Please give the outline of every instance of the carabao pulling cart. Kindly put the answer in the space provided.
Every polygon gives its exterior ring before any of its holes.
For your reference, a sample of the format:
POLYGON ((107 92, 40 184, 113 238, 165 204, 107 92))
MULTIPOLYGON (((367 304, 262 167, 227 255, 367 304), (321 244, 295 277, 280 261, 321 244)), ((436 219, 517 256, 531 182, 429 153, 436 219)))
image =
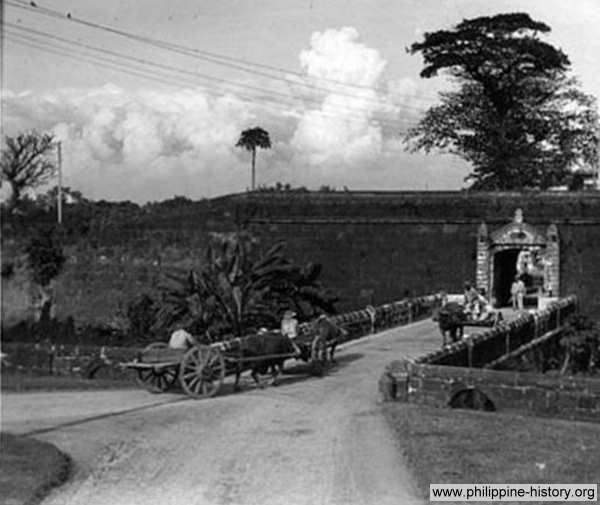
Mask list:
MULTIPOLYGON (((197 344, 188 349, 172 349, 164 342, 149 344, 134 361, 123 363, 124 367, 136 370, 138 382, 149 391, 155 393, 165 392, 178 383, 188 396, 195 398, 211 397, 217 394, 223 384, 226 376, 251 368, 256 362, 266 360, 296 358, 296 353, 275 354, 247 357, 243 357, 233 351, 226 341, 207 345, 197 344)), ((317 357, 323 354, 317 351, 317 337, 296 340, 303 356, 308 358, 312 370, 318 373, 322 370, 322 363, 317 357)))

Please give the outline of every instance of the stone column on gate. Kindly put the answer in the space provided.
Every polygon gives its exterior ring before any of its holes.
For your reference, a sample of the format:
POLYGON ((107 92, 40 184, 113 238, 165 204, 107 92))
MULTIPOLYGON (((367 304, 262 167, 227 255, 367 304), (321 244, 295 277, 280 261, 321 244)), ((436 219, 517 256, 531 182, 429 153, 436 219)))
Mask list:
POLYGON ((545 288, 555 297, 560 296, 560 246, 557 227, 554 223, 547 227, 546 236, 546 249, 545 258, 548 263, 547 270, 547 277, 545 280, 545 288))
POLYGON ((489 273, 489 264, 490 260, 489 253, 489 245, 487 224, 481 223, 478 230, 477 243, 476 272, 476 287, 479 289, 484 288, 488 296, 490 296, 489 273))

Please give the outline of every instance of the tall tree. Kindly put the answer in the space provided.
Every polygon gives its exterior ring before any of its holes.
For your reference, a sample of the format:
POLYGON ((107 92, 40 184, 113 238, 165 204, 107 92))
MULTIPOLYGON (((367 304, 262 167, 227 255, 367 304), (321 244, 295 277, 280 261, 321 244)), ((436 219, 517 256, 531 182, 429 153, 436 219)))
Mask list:
POLYGON ((6 181, 11 187, 12 193, 9 208, 14 208, 18 203, 24 190, 37 187, 48 182, 55 172, 55 166, 48 156, 49 152, 53 149, 53 137, 48 134, 40 134, 34 131, 19 134, 15 137, 5 136, 5 147, 2 151, 2 157, 0 163, 2 174, 2 182, 6 181))
POLYGON ((412 44, 410 53, 422 53, 425 65, 421 73, 423 78, 430 78, 445 70, 458 85, 458 91, 440 93, 441 104, 430 108, 416 126, 409 131, 405 140, 412 151, 440 149, 462 157, 473 165, 473 171, 467 178, 475 189, 492 190, 520 189, 526 187, 544 188, 561 182, 576 168, 595 172, 598 168, 600 125, 595 98, 580 91, 577 81, 567 75, 571 63, 562 51, 541 40, 537 34, 550 32, 548 25, 531 19, 525 12, 465 20, 454 28, 425 34, 423 42, 412 44))
POLYGON ((252 180, 251 187, 253 191, 255 188, 255 169, 256 151, 257 147, 265 149, 271 148, 271 144, 268 132, 259 127, 248 129, 243 131, 235 147, 242 147, 251 152, 252 154, 252 180))

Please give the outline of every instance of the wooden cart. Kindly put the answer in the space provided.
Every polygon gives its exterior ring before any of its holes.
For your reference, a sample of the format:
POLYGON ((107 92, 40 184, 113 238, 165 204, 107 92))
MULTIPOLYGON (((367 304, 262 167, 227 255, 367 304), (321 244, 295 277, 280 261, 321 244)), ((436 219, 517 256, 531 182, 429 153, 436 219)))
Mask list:
POLYGON ((499 309, 490 314, 487 318, 483 319, 473 319, 468 316, 464 323, 464 326, 487 327, 494 327, 503 322, 504 318, 502 313, 499 309))
MULTIPOLYGON (((123 363, 121 366, 135 370, 139 383, 152 393, 166 392, 178 382, 187 395, 194 398, 204 398, 216 395, 220 389, 226 376, 236 373, 241 364, 242 371, 250 368, 253 362, 279 358, 283 359, 296 358, 295 354, 268 355, 255 357, 241 357, 228 353, 226 345, 222 343, 217 343, 209 345, 195 345, 188 349, 170 349, 166 342, 149 344, 134 361, 123 363)), ((320 373, 323 364, 311 359, 310 363, 313 371, 320 373)), ((301 340, 296 342, 300 347, 312 345, 312 341, 301 340)))

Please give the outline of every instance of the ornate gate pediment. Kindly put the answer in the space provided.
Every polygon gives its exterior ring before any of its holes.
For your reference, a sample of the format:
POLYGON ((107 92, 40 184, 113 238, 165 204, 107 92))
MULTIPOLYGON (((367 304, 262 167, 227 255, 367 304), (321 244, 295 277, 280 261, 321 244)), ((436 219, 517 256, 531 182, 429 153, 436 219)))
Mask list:
POLYGON ((516 247, 527 246, 541 246, 546 244, 546 237, 531 226, 526 224, 522 224, 510 223, 490 235, 490 243, 497 246, 512 246, 516 247))

